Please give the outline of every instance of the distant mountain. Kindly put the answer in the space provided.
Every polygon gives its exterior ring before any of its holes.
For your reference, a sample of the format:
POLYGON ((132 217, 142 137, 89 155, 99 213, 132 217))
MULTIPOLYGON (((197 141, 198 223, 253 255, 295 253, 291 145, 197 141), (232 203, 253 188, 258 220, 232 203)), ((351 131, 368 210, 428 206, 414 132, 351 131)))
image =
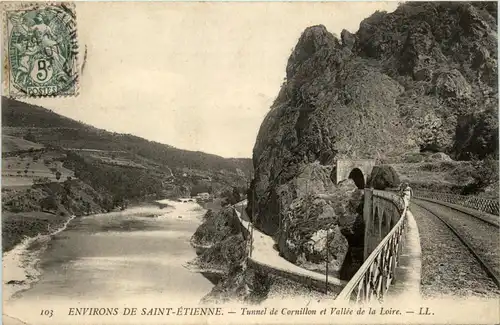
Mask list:
POLYGON ((168 145, 148 140, 129 134, 120 134, 106 131, 60 115, 45 108, 2 97, 2 123, 3 133, 21 138, 30 138, 38 143, 64 148, 83 149, 94 149, 112 151, 126 151, 168 166, 173 169, 178 168, 198 169, 204 171, 225 171, 231 173, 238 173, 237 168, 248 176, 252 168, 251 159, 241 158, 225 158, 215 155, 197 151, 182 150, 168 145))

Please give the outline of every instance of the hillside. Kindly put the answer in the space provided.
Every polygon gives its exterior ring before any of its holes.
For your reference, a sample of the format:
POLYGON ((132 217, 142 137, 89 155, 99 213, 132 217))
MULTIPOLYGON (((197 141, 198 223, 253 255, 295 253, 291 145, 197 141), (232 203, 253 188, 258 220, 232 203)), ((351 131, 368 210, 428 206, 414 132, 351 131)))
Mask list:
POLYGON ((124 151, 144 157, 169 166, 173 168, 182 168, 186 167, 194 169, 218 171, 223 169, 234 173, 237 167, 249 175, 251 168, 251 163, 250 159, 225 158, 218 156, 201 152, 178 149, 168 145, 146 140, 142 138, 128 134, 121 134, 105 131, 62 116, 47 109, 7 98, 2 96, 2 127, 5 134, 11 135, 22 138, 27 136, 32 137, 39 143, 66 148, 89 149, 96 149, 110 151, 124 151))
POLYGON ((217 195, 234 187, 246 188, 252 162, 248 159, 224 158, 215 155, 178 149, 170 146, 146 140, 132 135, 107 132, 57 114, 44 108, 2 97, 2 109, 3 153, 5 157, 3 163, 4 186, 30 187, 37 178, 44 177, 56 182, 56 171, 62 172, 61 182, 69 176, 80 179, 108 197, 117 204, 126 200, 136 200, 146 196, 171 196, 190 195, 193 191, 211 192, 217 195), (62 166, 50 166, 57 163, 62 166))
POLYGON ((6 135, 2 136, 2 152, 4 153, 24 151, 43 149, 43 145, 38 144, 21 138, 12 137, 12 136, 11 136, 6 135))
POLYGON ((86 166, 99 165, 106 169, 114 168, 121 175, 125 169, 126 174, 146 173, 152 170, 158 181, 164 180, 171 185, 166 188, 182 193, 189 193, 190 188, 201 183, 205 187, 212 186, 222 191, 224 187, 239 186, 245 186, 247 176, 252 168, 250 159, 225 158, 207 153, 183 150, 127 134, 119 134, 101 130, 74 120, 59 115, 47 109, 7 98, 2 96, 2 129, 4 137, 3 142, 9 144, 15 139, 21 144, 28 145, 28 141, 38 143, 32 148, 38 148, 42 145, 70 153, 71 159, 65 163, 74 165, 76 157, 83 158, 80 165, 84 162, 86 166))
POLYGON ((350 243, 339 237, 336 248, 344 251, 359 244, 355 227, 345 225, 355 219, 356 205, 339 210, 335 203, 316 197, 323 193, 335 193, 339 202, 356 202, 353 184, 335 185, 330 176, 332 165, 341 158, 369 158, 393 163, 405 179, 421 188, 450 189, 472 185, 471 190, 478 191, 485 183, 470 183, 466 175, 460 180, 461 170, 477 175, 466 164, 440 163, 415 166, 404 165, 406 156, 422 152, 443 153, 455 160, 498 161, 497 4, 493 2, 410 2, 402 4, 393 13, 377 12, 363 21, 355 35, 343 29, 339 40, 322 25, 309 27, 302 34, 288 60, 285 82, 261 125, 253 151, 255 176, 252 181, 249 211, 254 213, 258 228, 278 239, 280 252, 293 255, 286 258, 310 262, 312 258, 294 255, 308 239, 321 229, 340 230, 350 243), (292 230, 306 220, 322 220, 306 231, 297 234, 292 230), (421 176, 427 179, 413 179, 421 176))

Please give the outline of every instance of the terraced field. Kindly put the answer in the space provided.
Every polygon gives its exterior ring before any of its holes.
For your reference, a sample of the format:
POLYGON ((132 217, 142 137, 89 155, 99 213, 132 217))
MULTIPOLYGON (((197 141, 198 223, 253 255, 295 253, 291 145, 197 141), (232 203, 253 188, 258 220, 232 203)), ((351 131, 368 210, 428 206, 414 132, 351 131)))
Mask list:
POLYGON ((54 160, 47 155, 42 154, 40 155, 29 155, 8 157, 2 158, 2 187, 15 187, 32 186, 37 179, 45 179, 45 181, 56 182, 63 182, 69 177, 74 178, 74 172, 63 167, 61 161, 54 160), (56 176, 60 173, 59 178, 56 176))

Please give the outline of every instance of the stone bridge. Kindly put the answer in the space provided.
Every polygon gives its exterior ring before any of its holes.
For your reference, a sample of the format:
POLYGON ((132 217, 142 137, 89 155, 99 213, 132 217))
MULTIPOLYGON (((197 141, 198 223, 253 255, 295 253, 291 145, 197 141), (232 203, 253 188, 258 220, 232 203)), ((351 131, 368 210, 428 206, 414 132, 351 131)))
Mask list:
POLYGON ((364 205, 363 216, 365 227, 365 235, 364 260, 368 257, 399 220, 402 216, 402 212, 404 208, 402 201, 398 196, 388 192, 366 189, 364 196, 364 205))
POLYGON ((364 263, 336 299, 346 301, 364 302, 374 299, 381 300, 387 295, 396 295, 402 292, 409 297, 419 297, 421 274, 421 252, 418 229, 415 221, 411 212, 405 208, 401 198, 394 193, 369 189, 364 189, 364 204, 363 217, 365 226, 364 249, 364 263))
POLYGON ((341 159, 336 161, 335 174, 336 184, 349 178, 353 180, 358 188, 365 188, 366 184, 374 166, 376 165, 376 161, 372 159, 356 160, 345 159, 341 159))

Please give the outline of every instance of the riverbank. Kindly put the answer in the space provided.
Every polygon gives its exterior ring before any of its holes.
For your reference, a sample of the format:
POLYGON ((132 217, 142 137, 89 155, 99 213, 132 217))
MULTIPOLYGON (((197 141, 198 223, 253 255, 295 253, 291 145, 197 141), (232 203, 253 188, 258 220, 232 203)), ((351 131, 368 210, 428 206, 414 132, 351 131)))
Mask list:
POLYGON ((41 254, 45 251, 47 242, 54 236, 65 230, 69 224, 76 216, 71 216, 65 220, 57 227, 51 228, 49 223, 47 230, 47 234, 38 234, 32 237, 26 237, 18 244, 14 248, 3 254, 3 270, 2 274, 3 288, 3 301, 13 298, 16 293, 29 289, 32 284, 36 282, 41 274, 37 267, 41 254))
POLYGON ((40 251, 34 251, 28 249, 37 238, 26 238, 23 242, 17 245, 8 252, 4 253, 2 258, 3 262, 3 270, 2 275, 3 282, 2 293, 4 301, 10 300, 16 293, 30 288, 31 284, 37 281, 40 274, 37 270, 36 265, 39 260, 38 258, 40 251))
POLYGON ((2 211, 2 252, 4 253, 8 252, 21 243, 27 238, 33 238, 40 236, 49 235, 54 229, 58 229, 66 223, 71 217, 67 215, 56 214, 38 211, 26 212, 20 212, 16 213, 8 211, 2 211))

